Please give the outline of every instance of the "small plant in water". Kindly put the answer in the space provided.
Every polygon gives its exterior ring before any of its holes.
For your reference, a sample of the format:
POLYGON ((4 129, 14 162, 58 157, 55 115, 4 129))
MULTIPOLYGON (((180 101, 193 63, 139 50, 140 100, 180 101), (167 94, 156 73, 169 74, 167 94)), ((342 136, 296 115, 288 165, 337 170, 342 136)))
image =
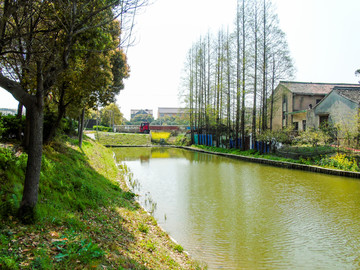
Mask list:
POLYGON ((145 199, 144 202, 145 206, 150 214, 153 215, 157 208, 157 204, 152 198, 149 192, 148 191, 145 195, 145 199))

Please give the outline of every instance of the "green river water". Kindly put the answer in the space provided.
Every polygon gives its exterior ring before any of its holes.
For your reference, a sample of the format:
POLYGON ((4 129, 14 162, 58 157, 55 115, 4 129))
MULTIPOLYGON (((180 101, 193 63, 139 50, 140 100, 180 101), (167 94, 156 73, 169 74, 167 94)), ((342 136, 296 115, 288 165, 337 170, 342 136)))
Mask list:
POLYGON ((286 169, 231 159, 219 156, 172 148, 114 148, 118 163, 124 163, 130 169, 137 184, 134 190, 143 206, 149 210, 156 204, 154 215, 160 225, 189 252, 192 257, 207 263, 209 269, 360 269, 360 181, 354 179, 286 169))

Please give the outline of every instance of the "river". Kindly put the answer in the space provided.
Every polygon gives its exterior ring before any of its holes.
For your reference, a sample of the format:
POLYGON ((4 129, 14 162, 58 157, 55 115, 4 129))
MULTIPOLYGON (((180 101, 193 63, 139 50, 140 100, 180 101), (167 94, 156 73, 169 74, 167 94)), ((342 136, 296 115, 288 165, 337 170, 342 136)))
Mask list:
POLYGON ((143 206, 149 210, 156 204, 154 215, 160 225, 190 253, 192 257, 208 264, 209 269, 360 269, 360 180, 280 168, 180 149, 166 148, 118 148, 114 150, 118 161, 126 164, 133 174, 133 178, 139 183, 135 192, 140 195, 139 199, 143 206))

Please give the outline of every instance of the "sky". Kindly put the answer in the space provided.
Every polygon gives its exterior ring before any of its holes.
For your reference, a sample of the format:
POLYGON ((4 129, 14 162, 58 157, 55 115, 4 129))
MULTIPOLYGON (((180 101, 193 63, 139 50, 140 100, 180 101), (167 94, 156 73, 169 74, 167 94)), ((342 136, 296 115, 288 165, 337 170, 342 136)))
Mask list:
MULTIPOLYGON (((193 43, 209 32, 216 32, 222 27, 232 26, 234 22, 236 13, 236 0, 153 0, 154 3, 148 6, 137 15, 135 28, 133 35, 136 39, 135 44, 127 50, 128 62, 131 70, 130 77, 125 82, 125 88, 117 98, 117 103, 128 120, 130 116, 130 109, 153 109, 156 119, 158 107, 177 107, 181 106, 178 95, 186 56, 193 43)), ((291 56, 294 60, 297 71, 295 80, 307 82, 348 83, 358 83, 359 79, 354 74, 355 70, 360 68, 360 37, 359 33, 360 19, 360 0, 273 0, 277 10, 281 28, 286 34, 291 56)), ((4 90, 0 89, 0 108, 17 108, 17 102, 4 90)))

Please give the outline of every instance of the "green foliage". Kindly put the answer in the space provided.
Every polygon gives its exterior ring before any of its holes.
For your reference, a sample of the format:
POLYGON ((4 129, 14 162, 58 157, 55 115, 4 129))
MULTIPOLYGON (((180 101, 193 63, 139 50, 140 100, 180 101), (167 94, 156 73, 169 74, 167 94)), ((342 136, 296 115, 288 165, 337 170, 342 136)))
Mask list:
POLYGON ((257 136, 257 140, 264 141, 268 142, 273 141, 276 143, 278 142, 280 143, 287 144, 291 144, 293 140, 294 136, 293 128, 291 127, 290 127, 279 130, 272 131, 268 130, 258 135, 257 136))
POLYGON ((2 135, 6 129, 4 126, 3 119, 2 120, 2 115, 0 112, 0 137, 1 139, 2 135))
POLYGON ((119 107, 114 103, 112 103, 102 109, 101 112, 101 124, 105 126, 120 125, 122 124, 123 118, 123 114, 121 113, 119 107))
POLYGON ((129 77, 129 68, 126 62, 126 58, 125 54, 121 51, 116 50, 111 58, 112 70, 113 78, 114 82, 113 83, 113 87, 122 90, 124 87, 123 79, 129 77))
POLYGON ((318 130, 313 129, 309 129, 304 132, 301 133, 299 138, 301 143, 304 144, 308 144, 309 142, 311 146, 314 147, 318 146, 319 143, 324 144, 325 144, 330 141, 331 137, 326 133, 320 129, 318 130))
POLYGON ((149 228, 146 224, 140 223, 139 226, 139 231, 146 234, 147 232, 148 234, 149 228))
POLYGON ((18 133, 19 129, 25 130, 25 117, 18 118, 17 116, 8 114, 10 115, 0 115, 0 134, 3 138, 10 139, 16 137, 18 133))
POLYGON ((87 263, 95 259, 101 258, 106 253, 97 246, 99 245, 94 244, 91 239, 79 239, 79 235, 72 232, 69 233, 64 235, 57 241, 52 242, 52 249, 58 250, 58 254, 54 258, 57 262, 61 262, 64 265, 77 261, 83 263, 87 263))
POLYGON ((176 137, 175 144, 176 145, 183 146, 187 146, 191 145, 191 137, 189 136, 183 135, 179 135, 176 137))
POLYGON ((154 252, 156 249, 155 243, 150 240, 149 240, 144 243, 141 244, 147 249, 147 251, 152 252, 154 252))
POLYGON ((21 182, 25 175, 25 171, 27 159, 27 154, 22 154, 18 157, 9 149, 4 148, 0 148, 0 187, 1 185, 0 194, 0 218, 2 217, 15 216, 19 206, 22 194, 22 182, 21 182))
POLYGON ((95 125, 94 124, 93 129, 96 130, 106 132, 112 132, 112 128, 110 127, 103 126, 97 125, 99 126, 95 125))
POLYGON ((184 249, 180 244, 179 246, 178 244, 174 246, 174 250, 175 250, 181 253, 185 250, 184 249))
POLYGON ((359 171, 359 168, 355 159, 356 158, 351 157, 347 157, 346 154, 342 154, 338 153, 334 156, 330 157, 327 156, 321 159, 318 163, 318 165, 328 168, 340 169, 341 170, 352 171, 356 172, 359 171))
POLYGON ((139 125, 144 122, 147 122, 152 123, 154 121, 154 117, 152 115, 146 114, 138 114, 134 116, 129 123, 129 124, 134 125, 139 125))
POLYGON ((166 116, 160 117, 152 122, 153 125, 189 125, 189 115, 184 115, 182 116, 166 116))

